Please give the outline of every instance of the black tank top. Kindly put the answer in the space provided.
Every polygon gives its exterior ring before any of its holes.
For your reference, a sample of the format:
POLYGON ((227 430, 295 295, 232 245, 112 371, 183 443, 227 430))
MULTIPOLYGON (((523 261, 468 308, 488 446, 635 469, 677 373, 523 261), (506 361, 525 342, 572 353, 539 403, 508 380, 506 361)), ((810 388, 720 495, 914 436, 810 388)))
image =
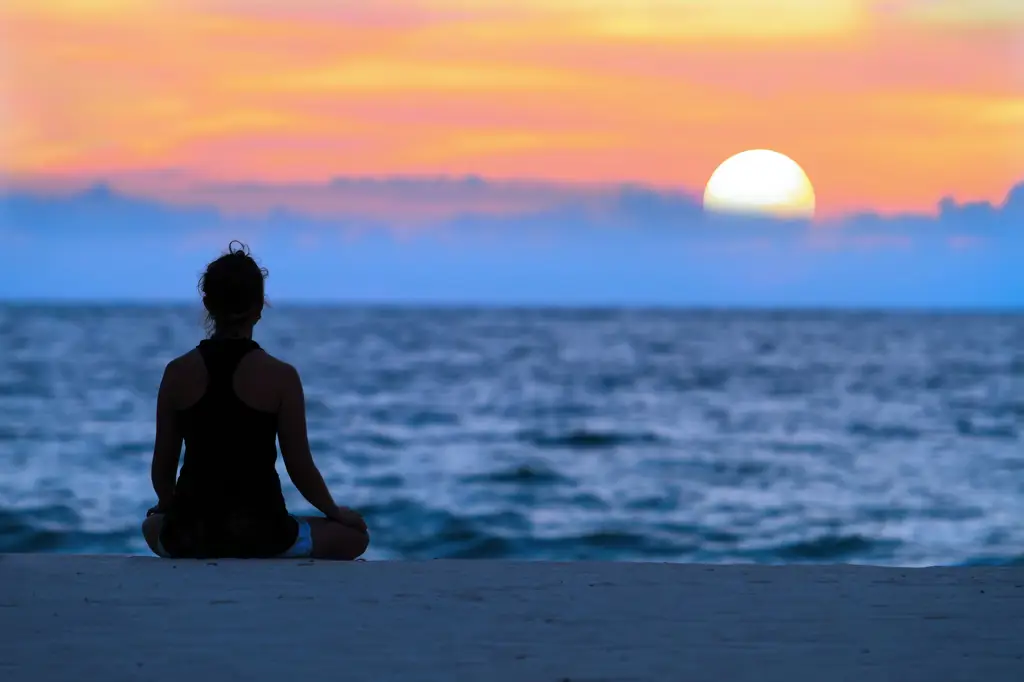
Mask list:
POLYGON ((243 357, 260 346, 250 339, 212 339, 202 341, 198 347, 208 374, 207 388, 201 400, 176 414, 185 445, 184 459, 161 536, 164 547, 173 557, 250 557, 273 556, 285 551, 295 542, 298 526, 288 514, 276 468, 278 419, 276 414, 253 409, 239 399, 233 388, 234 373, 243 357))

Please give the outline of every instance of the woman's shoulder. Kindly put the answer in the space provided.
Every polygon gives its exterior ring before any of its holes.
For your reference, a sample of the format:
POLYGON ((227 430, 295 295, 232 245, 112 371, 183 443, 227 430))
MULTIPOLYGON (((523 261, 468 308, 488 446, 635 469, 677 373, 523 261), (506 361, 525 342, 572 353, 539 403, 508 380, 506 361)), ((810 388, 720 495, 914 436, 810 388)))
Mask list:
POLYGON ((265 411, 276 411, 282 403, 283 396, 293 394, 295 390, 295 370, 289 363, 261 349, 254 349, 243 358, 244 367, 239 367, 243 371, 237 380, 236 389, 251 399, 246 401, 252 406, 265 411))
POLYGON ((194 348, 185 353, 174 358, 167 363, 165 370, 165 374, 172 376, 189 371, 198 365, 202 365, 202 359, 198 349, 194 348))
POLYGON ((282 359, 273 355, 262 348, 258 348, 247 354, 243 361, 247 364, 248 374, 261 376, 265 382, 282 390, 290 388, 297 377, 297 372, 294 366, 282 359))
POLYGON ((259 365, 263 368, 272 371, 279 372, 291 367, 287 362, 273 355, 262 347, 257 347, 251 352, 247 356, 250 360, 259 365))
MULTIPOLYGON (((247 371, 254 371, 259 374, 268 375, 286 380, 291 378, 296 372, 294 366, 257 346, 242 359, 242 363, 247 366, 247 371)), ((202 354, 198 348, 193 348, 168 362, 164 375, 171 378, 187 376, 198 373, 205 375, 205 364, 202 354)))

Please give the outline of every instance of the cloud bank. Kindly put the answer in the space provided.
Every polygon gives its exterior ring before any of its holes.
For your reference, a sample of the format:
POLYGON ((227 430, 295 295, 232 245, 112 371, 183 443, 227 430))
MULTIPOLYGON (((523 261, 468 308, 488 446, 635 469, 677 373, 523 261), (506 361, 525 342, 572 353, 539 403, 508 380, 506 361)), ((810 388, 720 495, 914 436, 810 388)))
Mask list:
POLYGON ((1019 266, 1024 250, 1024 181, 1013 188, 1001 203, 939 201, 933 214, 857 214, 821 223, 707 216, 693 193, 636 186, 595 187, 493 182, 478 178, 450 179, 341 179, 319 186, 207 185, 174 195, 173 182, 165 183, 163 199, 102 184, 86 188, 10 189, 0 197, 0 299, 193 299, 196 273, 233 238, 246 239, 271 270, 271 294, 279 299, 358 302, 607 305, 674 305, 992 307, 1024 307, 1024 277, 1019 266))

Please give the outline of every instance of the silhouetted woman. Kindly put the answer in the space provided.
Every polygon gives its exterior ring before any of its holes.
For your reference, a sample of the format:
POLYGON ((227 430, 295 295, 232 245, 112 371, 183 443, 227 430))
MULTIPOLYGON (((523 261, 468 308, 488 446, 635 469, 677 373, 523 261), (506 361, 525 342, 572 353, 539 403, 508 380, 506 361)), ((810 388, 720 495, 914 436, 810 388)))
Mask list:
POLYGON ((308 557, 353 560, 366 550, 369 540, 365 524, 358 513, 335 504, 311 455, 307 434, 303 386, 295 368, 263 351, 251 335, 263 312, 266 270, 259 267, 243 244, 230 242, 228 253, 210 263, 199 282, 211 335, 196 348, 168 363, 159 388, 152 479, 158 502, 143 523, 143 533, 150 548, 161 557, 308 557), (294 517, 287 512, 276 468, 278 438, 286 470, 298 490, 324 517, 294 517), (177 470, 183 441, 186 449, 180 475, 177 470))

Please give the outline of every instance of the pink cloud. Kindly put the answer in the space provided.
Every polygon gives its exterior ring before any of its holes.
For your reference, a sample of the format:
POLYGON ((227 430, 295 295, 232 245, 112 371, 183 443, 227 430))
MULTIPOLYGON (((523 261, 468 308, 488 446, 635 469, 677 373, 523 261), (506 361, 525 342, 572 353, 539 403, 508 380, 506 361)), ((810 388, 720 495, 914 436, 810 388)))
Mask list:
POLYGON ((807 245, 811 248, 826 251, 855 250, 868 251, 887 249, 908 249, 913 245, 913 241, 909 235, 880 233, 872 234, 845 234, 840 230, 814 233, 807 240, 807 245))
MULTIPOLYGON (((439 222, 454 216, 469 214, 500 216, 540 212, 568 204, 583 206, 597 214, 610 208, 614 200, 613 187, 590 184, 563 184, 538 181, 486 181, 473 178, 343 178, 327 183, 268 183, 236 184, 211 181, 171 170, 154 171, 107 175, 104 181, 113 191, 131 196, 156 200, 178 206, 213 206, 229 216, 261 217, 275 210, 285 210, 309 217, 325 219, 352 216, 385 222, 394 227, 408 227, 439 222)), ((12 188, 62 195, 77 193, 95 184, 97 180, 64 176, 22 180, 11 184, 12 188)))
POLYGON ((949 247, 955 250, 968 250, 976 248, 986 243, 983 238, 973 235, 953 235, 946 240, 949 247))

